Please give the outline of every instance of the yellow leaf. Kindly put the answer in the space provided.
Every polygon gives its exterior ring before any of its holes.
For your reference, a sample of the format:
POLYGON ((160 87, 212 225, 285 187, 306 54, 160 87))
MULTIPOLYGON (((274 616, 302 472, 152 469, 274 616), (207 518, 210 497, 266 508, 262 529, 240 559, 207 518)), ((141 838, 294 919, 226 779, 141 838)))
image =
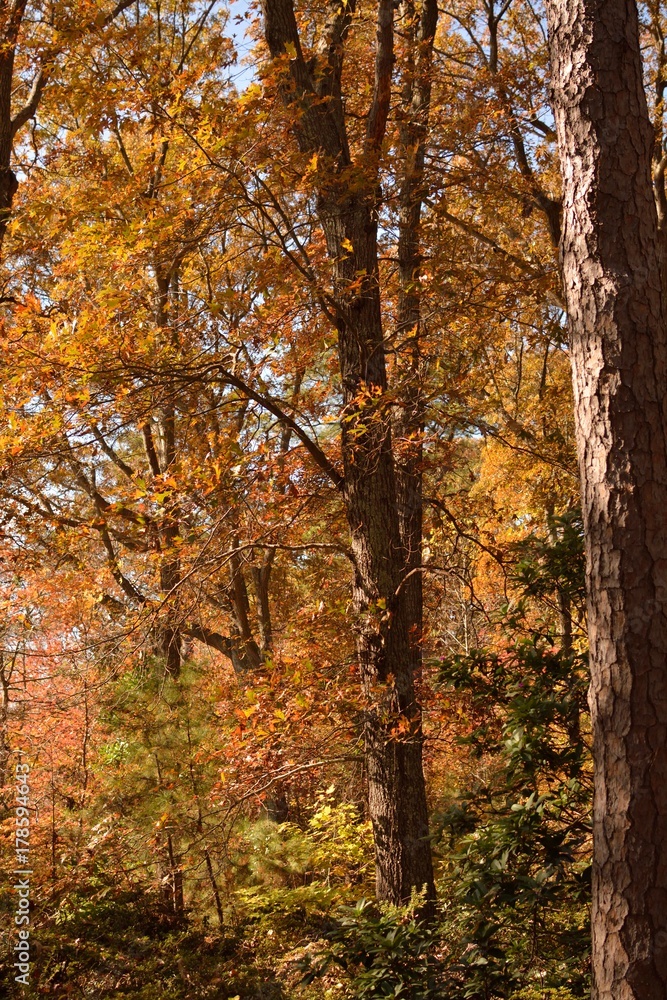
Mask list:
POLYGON ((318 167, 318 155, 316 152, 311 158, 309 162, 305 172, 305 177, 316 172, 318 167))

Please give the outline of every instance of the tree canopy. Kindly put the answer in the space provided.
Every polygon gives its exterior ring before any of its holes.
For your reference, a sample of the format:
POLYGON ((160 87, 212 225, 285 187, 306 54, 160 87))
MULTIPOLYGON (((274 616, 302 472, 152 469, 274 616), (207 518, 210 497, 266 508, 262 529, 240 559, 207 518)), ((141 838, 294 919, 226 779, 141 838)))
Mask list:
MULTIPOLYGON (((262 4, 168 0, 13 2, 0 3, 0 310, 3 381, 0 397, 0 823, 6 844, 0 910, 11 932, 0 956, 0 980, 12 996, 219 998, 441 997, 450 1000, 571 1000, 590 991, 588 930, 591 876, 592 731, 586 700, 588 651, 583 539, 592 524, 586 490, 582 521, 568 326, 574 300, 561 280, 562 183, 550 95, 547 11, 531 0, 376 0, 263 0, 262 4), (14 981, 16 766, 30 767, 30 983, 14 981)), ((664 11, 650 4, 639 11, 645 85, 655 135, 663 129, 664 11)), ((652 188, 662 226, 665 165, 660 139, 652 160, 652 188)))

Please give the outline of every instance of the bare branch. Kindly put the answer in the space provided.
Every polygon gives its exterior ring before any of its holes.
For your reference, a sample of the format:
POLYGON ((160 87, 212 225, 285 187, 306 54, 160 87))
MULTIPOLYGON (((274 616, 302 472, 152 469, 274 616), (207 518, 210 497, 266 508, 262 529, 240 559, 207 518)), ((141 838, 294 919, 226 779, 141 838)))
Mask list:
MULTIPOLYGON (((460 537, 472 542, 489 555, 504 568, 504 564, 501 550, 487 546, 483 543, 475 536, 468 533, 463 529, 458 521, 441 500, 433 497, 424 497, 424 502, 445 514, 447 518, 451 523, 460 537)), ((424 567, 427 569, 432 567, 424 567)))
POLYGON ((120 0, 109 14, 102 16, 102 19, 91 23, 88 26, 91 30, 95 28, 103 28, 109 26, 120 14, 131 6, 137 0, 120 0))
POLYGON ((504 248, 497 242, 469 223, 451 214, 440 206, 432 206, 438 214, 461 230, 489 247, 510 261, 528 276, 535 279, 545 278, 545 274, 504 248))
POLYGON ((113 129, 123 161, 130 176, 134 177, 135 172, 123 140, 117 116, 114 111, 113 118, 113 129))

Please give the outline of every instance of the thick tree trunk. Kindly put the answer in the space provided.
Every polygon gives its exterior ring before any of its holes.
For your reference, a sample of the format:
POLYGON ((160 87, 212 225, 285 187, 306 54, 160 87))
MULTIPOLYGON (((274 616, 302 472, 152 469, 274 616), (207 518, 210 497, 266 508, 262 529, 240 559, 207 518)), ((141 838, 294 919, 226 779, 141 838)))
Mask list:
POLYGON ((564 186, 561 253, 564 285, 569 313, 579 455, 586 534, 591 662, 591 704, 595 759, 593 929, 594 997, 598 1000, 664 1000, 667 992, 667 339, 661 290, 659 244, 650 170, 654 139, 644 95, 635 0, 549 0, 553 95, 564 186))

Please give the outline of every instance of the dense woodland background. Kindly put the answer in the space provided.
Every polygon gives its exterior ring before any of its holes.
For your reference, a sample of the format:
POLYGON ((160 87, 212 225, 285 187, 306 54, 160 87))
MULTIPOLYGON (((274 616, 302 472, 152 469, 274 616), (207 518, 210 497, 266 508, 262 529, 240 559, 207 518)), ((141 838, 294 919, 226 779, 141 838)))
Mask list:
MULTIPOLYGON (((547 55, 543 8, 529 0, 456 0, 450 5, 304 1, 295 9, 301 45, 271 53, 266 8, 175 0, 112 4, 0 2, 0 194, 2 201, 0 463, 1 710, 2 921, 12 928, 14 763, 20 751, 31 764, 34 959, 29 989, 13 983, 12 934, 3 939, 0 978, 9 995, 183 999, 401 998, 571 1000, 588 992, 591 786, 582 542, 568 352, 557 264, 559 174, 546 87, 547 55), (376 735, 422 752, 437 904, 422 896, 377 902, 369 775, 376 735), (383 517, 390 502, 381 494, 358 499, 386 459, 396 474, 401 547, 391 571, 388 591, 365 575, 355 502, 383 517), (392 631, 399 595, 407 593, 415 688, 407 703, 383 699, 401 680, 362 657, 392 631), (371 282, 378 296, 384 376, 355 378, 341 346, 371 282), (337 198, 366 212, 357 240, 335 229, 337 198), (333 155, 317 114, 335 103, 340 150, 333 155), (379 64, 390 19, 394 58, 379 64)), ((664 17, 657 3, 642 9, 647 86, 657 129, 663 114, 664 17)))

